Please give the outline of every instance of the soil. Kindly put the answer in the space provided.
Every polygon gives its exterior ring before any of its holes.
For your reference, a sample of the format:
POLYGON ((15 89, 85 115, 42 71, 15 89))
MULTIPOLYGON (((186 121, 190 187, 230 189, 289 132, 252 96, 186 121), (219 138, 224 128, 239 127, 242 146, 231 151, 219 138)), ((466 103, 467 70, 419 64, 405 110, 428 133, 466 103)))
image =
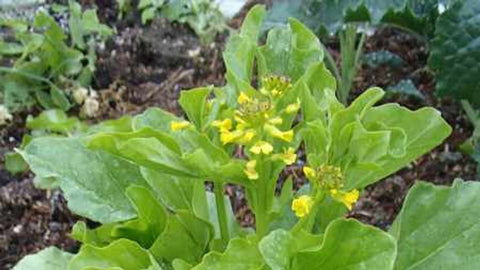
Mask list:
MULTIPOLYGON (((101 112, 97 120, 115 118, 125 114, 136 114, 151 106, 159 106, 174 113, 180 113, 176 100, 181 90, 209 84, 222 85, 224 70, 221 54, 225 41, 225 35, 219 35, 213 45, 203 46, 190 29, 158 18, 147 26, 142 26, 135 17, 126 23, 116 21, 114 1, 97 1, 102 20, 117 25, 117 33, 99 53, 97 68, 93 88, 98 90, 101 97, 101 112)), ((449 185, 455 178, 476 179, 476 165, 474 161, 459 151, 459 145, 472 134, 472 127, 464 116, 458 102, 446 99, 438 99, 434 94, 435 84, 433 76, 425 69, 428 53, 424 43, 412 36, 391 28, 381 28, 367 38, 365 46, 367 52, 387 50, 399 55, 405 63, 399 68, 384 66, 374 68, 362 66, 355 81, 353 97, 371 86, 385 87, 395 84, 402 79, 411 79, 424 96, 424 100, 403 96, 389 96, 386 101, 399 103, 412 109, 424 106, 432 106, 438 109, 453 128, 452 135, 432 152, 420 158, 407 167, 384 180, 368 187, 355 207, 348 215, 387 230, 401 207, 406 193, 416 180, 424 180, 439 184, 449 185)), ((9 269, 22 257, 51 245, 73 252, 78 249, 78 244, 68 237, 72 225, 81 218, 69 212, 61 192, 35 189, 32 183, 34 176, 30 173, 13 176, 6 172, 2 161, 0 167, 0 262, 0 269, 9 269)), ((0 131, 0 156, 18 146, 24 133, 24 121, 27 114, 15 115, 14 121, 0 131)), ((243 226, 254 225, 254 218, 247 206, 241 188, 229 185, 226 192, 231 196, 236 215, 243 226)), ((304 182, 300 165, 287 167, 282 176, 293 175, 297 186, 304 182)), ((245 13, 246 8, 229 23, 233 27, 238 27, 245 13)), ((338 57, 338 44, 334 41, 327 43, 333 54, 338 57)), ((251 1, 247 6, 259 1, 251 1)))

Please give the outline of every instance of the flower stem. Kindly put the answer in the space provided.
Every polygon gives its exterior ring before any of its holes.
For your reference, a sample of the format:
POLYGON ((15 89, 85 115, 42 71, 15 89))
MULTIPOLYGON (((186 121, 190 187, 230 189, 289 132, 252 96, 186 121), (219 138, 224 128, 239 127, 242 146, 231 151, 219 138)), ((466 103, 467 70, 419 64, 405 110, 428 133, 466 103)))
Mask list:
POLYGON ((307 232, 311 232, 315 224, 316 218, 317 215, 319 210, 319 206, 324 200, 326 196, 325 197, 325 192, 319 191, 315 197, 314 202, 311 211, 308 215, 308 216, 301 218, 295 225, 292 230, 293 234, 303 229, 307 232))
POLYGON ((268 194, 267 193, 267 181, 263 181, 266 179, 259 179, 258 185, 257 200, 257 204, 255 216, 256 226, 256 233, 259 239, 260 239, 267 233, 268 229, 268 221, 267 204, 266 199, 268 194))
POLYGON ((216 204, 217 212, 217 217, 220 231, 221 239, 225 247, 228 243, 229 239, 229 234, 227 220, 226 210, 225 205, 224 194, 223 185, 218 182, 214 184, 214 192, 216 204))

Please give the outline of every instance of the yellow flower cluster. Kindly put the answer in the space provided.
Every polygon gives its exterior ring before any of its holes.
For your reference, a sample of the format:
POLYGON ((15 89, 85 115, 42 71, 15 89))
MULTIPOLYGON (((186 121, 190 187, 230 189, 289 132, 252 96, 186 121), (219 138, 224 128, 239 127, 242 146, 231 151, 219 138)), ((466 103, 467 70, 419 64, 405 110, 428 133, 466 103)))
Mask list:
POLYGON ((240 92, 237 99, 238 107, 233 113, 233 117, 215 121, 211 124, 220 132, 220 140, 223 145, 230 144, 236 144, 243 145, 255 157, 247 163, 244 171, 248 178, 253 180, 259 178, 256 168, 258 156, 263 155, 269 156, 270 160, 279 160, 288 165, 293 164, 296 159, 295 149, 290 147, 279 153, 275 153, 273 140, 276 139, 291 143, 294 137, 294 130, 281 130, 280 126, 283 124, 284 120, 279 114, 285 113, 290 114, 296 113, 300 108, 300 102, 298 101, 289 105, 283 110, 277 110, 275 101, 291 88, 291 83, 286 77, 270 76, 262 79, 262 83, 263 87, 257 92, 240 92))
POLYGON ((320 189, 328 191, 332 198, 343 203, 349 210, 351 210, 359 197, 359 191, 355 189, 348 192, 343 191, 339 190, 343 187, 343 175, 340 168, 335 166, 329 165, 322 165, 315 169, 307 166, 303 167, 303 171, 306 177, 315 185, 320 189))

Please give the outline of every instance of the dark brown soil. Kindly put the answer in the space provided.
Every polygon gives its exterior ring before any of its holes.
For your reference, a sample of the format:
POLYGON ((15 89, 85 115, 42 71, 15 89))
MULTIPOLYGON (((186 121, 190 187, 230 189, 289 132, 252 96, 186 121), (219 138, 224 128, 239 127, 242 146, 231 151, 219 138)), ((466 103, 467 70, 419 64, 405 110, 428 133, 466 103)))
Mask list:
MULTIPOLYGON (((151 106, 158 106, 175 113, 179 113, 176 101, 181 90, 209 84, 222 85, 224 70, 221 53, 225 37, 219 36, 213 46, 202 46, 190 29, 160 19, 145 27, 135 23, 118 25, 119 33, 107 43, 106 47, 99 55, 98 66, 94 88, 99 90, 102 99, 100 119, 114 118, 124 114, 135 114, 151 106)), ((406 193, 416 180, 424 180, 440 184, 450 184, 454 178, 476 179, 476 164, 467 156, 459 152, 459 145, 472 133, 472 127, 464 117, 460 107, 456 102, 434 97, 434 77, 424 69, 428 56, 424 43, 407 34, 388 28, 379 30, 366 40, 366 51, 389 50, 399 55, 406 63, 399 69, 380 67, 375 70, 364 65, 358 74, 353 95, 357 95, 368 87, 376 85, 383 87, 395 84, 402 79, 411 79, 426 98, 422 101, 404 96, 391 97, 388 101, 398 102, 413 109, 428 105, 439 109, 453 128, 453 133, 443 144, 394 175, 367 188, 354 210, 348 215, 382 228, 388 228, 400 209, 406 193)), ((71 227, 78 218, 70 213, 61 194, 56 191, 47 192, 33 188, 31 173, 13 177, 4 171, 3 161, 0 165, 0 259, 0 269, 10 269, 13 264, 26 254, 35 252, 49 245, 55 245, 69 251, 75 251, 78 245, 67 237, 71 227)), ((18 145, 24 132, 24 115, 16 115, 14 123, 1 130, 0 147, 1 156, 18 145)), ((237 218, 246 226, 254 224, 254 217, 246 205, 244 197, 239 188, 232 186, 226 190, 232 196, 237 218)), ((98 1, 105 5, 97 4, 106 21, 115 21, 112 10, 112 1, 98 1)), ((291 166, 284 173, 302 176, 300 166, 291 166)), ((234 27, 240 25, 241 14, 229 23, 234 27)), ((300 177, 295 180, 299 184, 304 180, 300 177)), ((336 46, 333 42, 330 47, 335 51, 336 46)))

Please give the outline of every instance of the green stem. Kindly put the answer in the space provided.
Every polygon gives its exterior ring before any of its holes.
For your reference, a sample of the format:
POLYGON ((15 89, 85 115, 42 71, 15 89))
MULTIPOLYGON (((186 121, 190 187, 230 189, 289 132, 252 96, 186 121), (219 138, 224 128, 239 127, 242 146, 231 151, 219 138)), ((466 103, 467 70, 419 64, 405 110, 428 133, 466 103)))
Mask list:
POLYGON ((340 44, 341 58, 341 79, 339 82, 339 90, 338 94, 339 98, 343 104, 347 105, 348 97, 350 92, 359 66, 361 61, 361 56, 363 52, 363 47, 365 40, 367 34, 363 33, 362 34, 359 41, 356 47, 357 35, 357 26, 353 24, 349 24, 345 30, 339 33, 340 44))
POLYGON ((462 107, 466 114, 469 119, 475 127, 477 126, 478 116, 478 114, 477 113, 468 100, 462 99, 461 102, 462 107))
POLYGON ((222 241, 225 246, 228 244, 229 238, 229 234, 227 220, 226 210, 225 206, 224 193, 223 186, 222 184, 217 182, 214 187, 214 191, 215 199, 217 210, 217 217, 219 225, 221 238, 222 241))
POLYGON ((255 216, 256 226, 256 234, 260 240, 268 231, 268 217, 267 202, 266 200, 268 195, 267 192, 267 186, 268 182, 263 179, 259 179, 257 193, 257 203, 255 216))

